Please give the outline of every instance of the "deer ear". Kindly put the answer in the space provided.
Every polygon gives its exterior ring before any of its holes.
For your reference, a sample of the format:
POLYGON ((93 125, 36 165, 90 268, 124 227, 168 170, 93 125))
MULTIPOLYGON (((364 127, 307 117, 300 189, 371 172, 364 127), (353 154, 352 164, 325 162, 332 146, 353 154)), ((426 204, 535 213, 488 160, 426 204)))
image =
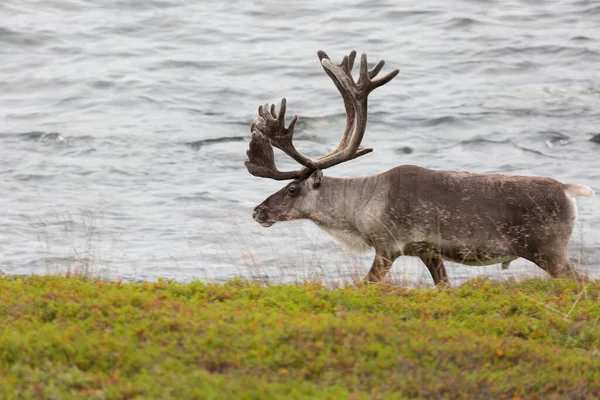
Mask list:
POLYGON ((320 186, 323 174, 321 170, 317 168, 317 170, 313 172, 309 178, 309 183, 312 185, 313 189, 317 189, 320 186))

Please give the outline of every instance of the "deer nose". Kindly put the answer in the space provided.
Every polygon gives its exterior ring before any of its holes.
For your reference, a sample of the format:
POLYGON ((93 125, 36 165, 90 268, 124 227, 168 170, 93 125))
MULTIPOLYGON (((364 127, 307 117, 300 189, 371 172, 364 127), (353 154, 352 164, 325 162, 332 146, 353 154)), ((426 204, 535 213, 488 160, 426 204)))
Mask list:
POLYGON ((259 220, 261 212, 267 208, 262 204, 254 208, 252 215, 254 220, 256 220, 257 222, 261 222, 259 220))

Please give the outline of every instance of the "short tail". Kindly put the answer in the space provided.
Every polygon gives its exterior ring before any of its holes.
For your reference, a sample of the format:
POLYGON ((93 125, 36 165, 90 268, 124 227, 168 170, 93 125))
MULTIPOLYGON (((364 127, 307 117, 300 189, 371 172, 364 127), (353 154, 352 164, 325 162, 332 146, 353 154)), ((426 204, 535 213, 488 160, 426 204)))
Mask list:
POLYGON ((595 195, 593 190, 589 187, 584 185, 578 184, 565 184, 564 186, 566 194, 570 197, 580 197, 582 196, 586 197, 590 197, 595 195))

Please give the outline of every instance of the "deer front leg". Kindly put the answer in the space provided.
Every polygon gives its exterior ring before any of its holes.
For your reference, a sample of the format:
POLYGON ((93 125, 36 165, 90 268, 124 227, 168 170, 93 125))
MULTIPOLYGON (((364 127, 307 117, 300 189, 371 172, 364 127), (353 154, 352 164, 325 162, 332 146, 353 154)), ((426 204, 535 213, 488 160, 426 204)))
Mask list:
POLYGON ((430 273, 434 281, 434 284, 437 286, 441 284, 445 285, 449 285, 449 281, 448 278, 443 261, 441 258, 431 254, 424 254, 419 256, 422 261, 426 266, 430 273))
POLYGON ((376 253, 371 269, 365 277, 363 281, 371 283, 380 282, 384 278, 389 271, 393 263, 394 258, 389 256, 376 253))

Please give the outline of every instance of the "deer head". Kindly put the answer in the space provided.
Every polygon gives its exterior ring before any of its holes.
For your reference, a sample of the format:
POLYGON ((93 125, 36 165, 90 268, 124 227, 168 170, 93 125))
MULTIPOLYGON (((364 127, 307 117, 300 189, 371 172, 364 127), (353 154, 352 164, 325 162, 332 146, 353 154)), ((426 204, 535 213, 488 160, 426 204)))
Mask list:
POLYGON ((355 81, 351 73, 357 53, 353 50, 339 65, 333 64, 325 52, 319 51, 318 56, 322 66, 341 94, 346 112, 346 126, 337 148, 317 159, 313 159, 299 152, 293 144, 294 128, 299 116, 294 116, 287 127, 285 122, 286 98, 282 99, 278 114, 274 105, 266 104, 258 108, 258 116, 252 124, 251 129, 252 136, 247 152, 248 160, 245 164, 248 171, 255 176, 280 180, 294 180, 254 209, 253 216, 256 221, 267 227, 278 221, 306 218, 308 210, 313 209, 321 186, 322 170, 369 153, 373 149, 360 147, 366 128, 367 118, 368 96, 372 91, 393 79, 400 71, 395 70, 378 79, 374 79, 384 66, 384 60, 379 61, 372 69, 368 70, 367 55, 362 53, 358 81, 355 81), (279 149, 299 163, 303 168, 293 171, 279 171, 275 165, 273 146, 279 149))

